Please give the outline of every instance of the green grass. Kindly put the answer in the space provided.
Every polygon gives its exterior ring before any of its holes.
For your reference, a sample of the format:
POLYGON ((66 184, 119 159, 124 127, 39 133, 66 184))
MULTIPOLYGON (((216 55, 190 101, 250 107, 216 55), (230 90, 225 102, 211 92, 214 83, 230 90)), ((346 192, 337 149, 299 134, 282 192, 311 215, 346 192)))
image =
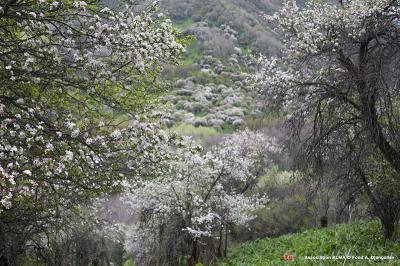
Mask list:
POLYGON ((230 134, 234 132, 235 131, 235 127, 230 123, 229 122, 225 122, 221 125, 222 131, 225 134, 230 134))
POLYGON ((219 135, 219 132, 213 128, 209 127, 202 127, 204 126, 196 127, 195 126, 188 124, 183 123, 173 127, 171 130, 176 132, 180 134, 181 135, 188 136, 192 136, 194 139, 199 140, 204 140, 205 138, 214 137, 219 135))
POLYGON ((198 118, 204 117, 208 114, 207 113, 206 111, 198 111, 200 112, 196 112, 195 115, 194 113, 195 117, 200 117, 198 118))
POLYGON ((192 18, 186 18, 188 19, 178 21, 174 21, 173 23, 173 27, 179 31, 179 32, 183 32, 191 27, 191 26, 194 22, 192 18))
POLYGON ((181 63, 184 66, 193 64, 200 60, 202 56, 202 54, 197 44, 194 43, 186 47, 187 53, 185 54, 181 63))
POLYGON ((219 265, 247 265, 251 266, 278 265, 400 265, 400 241, 392 242, 384 245, 382 230, 379 222, 375 220, 370 222, 358 222, 350 225, 344 224, 334 226, 324 229, 313 229, 294 234, 286 235, 276 238, 270 238, 258 240, 241 244, 231 249, 228 254, 228 258, 220 261, 219 265), (305 256, 347 256, 393 256, 395 260, 310 260, 306 260, 305 256), (282 256, 289 253, 296 256, 296 260, 291 262, 283 261, 282 256))

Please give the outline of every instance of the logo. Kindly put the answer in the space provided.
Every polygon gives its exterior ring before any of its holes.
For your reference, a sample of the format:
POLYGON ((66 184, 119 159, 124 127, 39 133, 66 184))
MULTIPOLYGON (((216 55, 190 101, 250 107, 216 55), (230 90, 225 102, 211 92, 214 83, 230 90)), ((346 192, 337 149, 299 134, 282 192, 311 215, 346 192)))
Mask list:
POLYGON ((282 260, 287 261, 294 261, 296 260, 296 256, 291 254, 291 252, 289 251, 285 253, 281 258, 282 260))

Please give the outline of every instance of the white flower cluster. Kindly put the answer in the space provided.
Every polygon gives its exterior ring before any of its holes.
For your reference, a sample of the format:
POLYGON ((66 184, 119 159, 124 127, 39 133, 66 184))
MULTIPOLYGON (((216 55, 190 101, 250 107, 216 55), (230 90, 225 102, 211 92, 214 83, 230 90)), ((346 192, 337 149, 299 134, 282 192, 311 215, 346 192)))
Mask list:
POLYGON ((353 104, 351 97, 345 97, 349 91, 337 89, 342 85, 346 83, 350 77, 346 71, 346 65, 353 60, 357 62, 355 55, 360 51, 358 45, 369 38, 382 35, 382 29, 391 29, 395 32, 399 32, 398 22, 400 15, 400 5, 398 1, 385 0, 381 1, 369 0, 351 0, 345 1, 341 4, 335 4, 324 1, 312 0, 306 2, 306 6, 301 8, 288 1, 281 10, 272 16, 266 18, 275 23, 284 36, 284 45, 281 59, 274 58, 268 59, 260 55, 260 70, 254 78, 258 82, 258 87, 269 103, 276 103, 288 112, 288 118, 295 117, 305 117, 313 112, 313 108, 318 108, 322 98, 329 105, 345 101, 346 104, 353 104))
POLYGON ((123 197, 127 210, 134 215, 142 216, 135 225, 129 226, 126 232, 127 236, 127 249, 140 246, 143 251, 145 244, 157 243, 159 228, 163 225, 173 222, 176 217, 184 221, 182 227, 176 229, 189 235, 191 239, 201 241, 207 238, 212 238, 216 237, 217 230, 228 223, 243 225, 254 218, 254 211, 267 203, 266 196, 255 194, 250 196, 244 193, 247 187, 255 183, 257 177, 255 171, 261 174, 260 168, 269 168, 269 155, 280 151, 279 146, 271 139, 260 133, 246 130, 227 137, 219 144, 207 153, 197 152, 191 148, 191 144, 187 143, 183 148, 173 151, 175 159, 168 163, 168 171, 163 175, 153 180, 149 180, 139 186, 134 187, 130 185, 123 197))
POLYGON ((174 35, 170 21, 162 17, 157 18, 157 8, 154 2, 139 12, 135 10, 135 5, 120 6, 117 11, 99 7, 86 1, 67 1, 40 0, 27 3, 18 2, 14 3, 8 2, 1 3, 0 74, 2 78, 2 91, 0 95, 0 190, 1 210, 12 208, 14 202, 31 206, 34 201, 37 209, 40 201, 67 205, 80 200, 121 185, 121 181, 128 175, 132 178, 159 173, 156 164, 168 155, 169 136, 160 130, 157 123, 147 123, 148 117, 133 117, 127 127, 113 125, 104 113, 105 105, 114 108, 119 99, 125 100, 120 94, 129 92, 134 95, 137 89, 143 90, 143 85, 136 86, 135 82, 142 82, 147 74, 153 77, 162 62, 174 62, 183 48, 174 35), (49 196, 66 197, 54 202, 45 198, 49 196), (92 114, 84 114, 93 109, 97 109, 92 114))
POLYGON ((357 0, 343 1, 343 5, 328 4, 322 1, 316 0, 308 0, 304 9, 302 9, 288 1, 280 11, 267 18, 278 25, 284 34, 285 54, 295 58, 301 57, 305 54, 315 55, 327 50, 331 50, 335 52, 345 39, 358 40, 366 34, 366 28, 380 18, 381 15, 386 16, 392 16, 396 13, 399 14, 399 10, 395 8, 391 8, 395 1, 391 0, 384 0, 380 1, 370 0, 357 0))
POLYGON ((25 84, 55 84, 62 86, 80 87, 80 89, 93 90, 94 86, 87 85, 94 84, 101 87, 114 83, 128 87, 135 81, 131 74, 137 72, 145 75, 147 69, 154 69, 159 67, 161 62, 168 62, 175 61, 177 57, 183 50, 183 46, 177 41, 172 29, 171 21, 163 18, 156 18, 157 12, 156 4, 152 4, 139 13, 134 10, 134 5, 127 5, 116 11, 104 7, 99 13, 98 8, 84 1, 40 1, 27 4, 13 6, 9 7, 7 14, 0 15, 4 26, 0 30, 2 37, 0 41, 2 60, 5 64, 0 64, 0 72, 4 73, 6 79, 25 84), (19 34, 7 34, 15 31, 19 34))
MULTIPOLYGON (((52 113, 33 100, 27 102, 22 106, 9 97, 5 100, 10 108, 2 110, 0 114, 0 186, 1 210, 11 208, 14 201, 40 201, 52 196, 57 197, 61 196, 67 205, 69 198, 76 200, 80 197, 85 197, 85 193, 92 193, 99 194, 105 189, 118 188, 128 174, 132 178, 142 178, 160 173, 159 162, 169 157, 170 145, 180 145, 180 140, 162 131, 159 124, 155 123, 143 122, 151 119, 143 116, 132 118, 130 125, 126 127, 117 129, 114 125, 101 123, 101 125, 82 124, 70 115, 52 113)), ((0 106, 4 106, 2 99, 0 106)))

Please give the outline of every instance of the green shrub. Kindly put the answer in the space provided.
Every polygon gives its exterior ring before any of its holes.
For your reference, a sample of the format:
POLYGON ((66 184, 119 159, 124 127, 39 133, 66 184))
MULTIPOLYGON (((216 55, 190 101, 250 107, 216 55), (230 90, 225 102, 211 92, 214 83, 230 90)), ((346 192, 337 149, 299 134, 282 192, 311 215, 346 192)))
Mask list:
POLYGON ((286 185, 291 183, 293 175, 293 172, 283 171, 280 169, 278 165, 273 165, 270 169, 267 174, 259 178, 259 186, 269 186, 286 185))
POLYGON ((199 118, 204 117, 207 115, 207 112, 205 111, 199 111, 195 113, 196 118, 197 117, 201 117, 199 118))
POLYGON ((262 116, 258 117, 248 117, 245 119, 245 123, 242 125, 242 129, 247 128, 251 130, 257 130, 265 128, 270 127, 278 123, 280 123, 284 120, 280 114, 275 114, 267 113, 262 116))
POLYGON ((182 123, 172 128, 172 130, 182 135, 187 136, 191 136, 196 139, 198 140, 202 140, 206 138, 218 136, 219 134, 217 130, 211 127, 202 127, 204 126, 196 127, 195 126, 188 124, 182 123))
POLYGON ((265 209, 260 209, 257 213, 257 218, 251 222, 253 234, 257 234, 260 236, 277 236, 285 234, 297 232, 303 229, 309 228, 314 217, 312 208, 308 203, 305 197, 300 195, 293 195, 272 203, 265 209))
POLYGON ((232 124, 228 122, 224 122, 221 126, 222 130, 223 133, 228 134, 233 133, 235 129, 235 128, 232 124))
MULTIPOLYGON (((43 266, 46 264, 38 260, 35 256, 25 255, 23 256, 19 256, 17 260, 18 264, 18 265, 23 266, 43 266)), ((2 265, 1 263, 0 265, 2 265)))
POLYGON ((136 265, 134 261, 131 259, 129 259, 125 261, 123 265, 124 266, 135 266, 136 265))

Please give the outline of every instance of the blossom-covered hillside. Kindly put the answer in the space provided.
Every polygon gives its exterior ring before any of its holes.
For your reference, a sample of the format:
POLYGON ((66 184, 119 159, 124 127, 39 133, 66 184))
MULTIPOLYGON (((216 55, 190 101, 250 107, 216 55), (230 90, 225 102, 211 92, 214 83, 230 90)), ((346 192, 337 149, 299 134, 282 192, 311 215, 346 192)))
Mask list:
POLYGON ((169 126, 181 123, 192 125, 196 127, 201 126, 211 127, 219 131, 230 131, 238 128, 243 124, 247 117, 261 115, 262 104, 249 80, 249 76, 255 73, 257 66, 254 56, 260 52, 273 55, 278 54, 281 45, 278 34, 273 31, 264 18, 265 14, 270 14, 280 7, 280 1, 207 1, 193 1, 165 0, 160 2, 161 7, 171 19, 179 31, 186 35, 194 36, 195 40, 187 48, 180 66, 165 69, 166 78, 172 80, 170 92, 162 101, 169 104, 168 115, 165 120, 169 126))

